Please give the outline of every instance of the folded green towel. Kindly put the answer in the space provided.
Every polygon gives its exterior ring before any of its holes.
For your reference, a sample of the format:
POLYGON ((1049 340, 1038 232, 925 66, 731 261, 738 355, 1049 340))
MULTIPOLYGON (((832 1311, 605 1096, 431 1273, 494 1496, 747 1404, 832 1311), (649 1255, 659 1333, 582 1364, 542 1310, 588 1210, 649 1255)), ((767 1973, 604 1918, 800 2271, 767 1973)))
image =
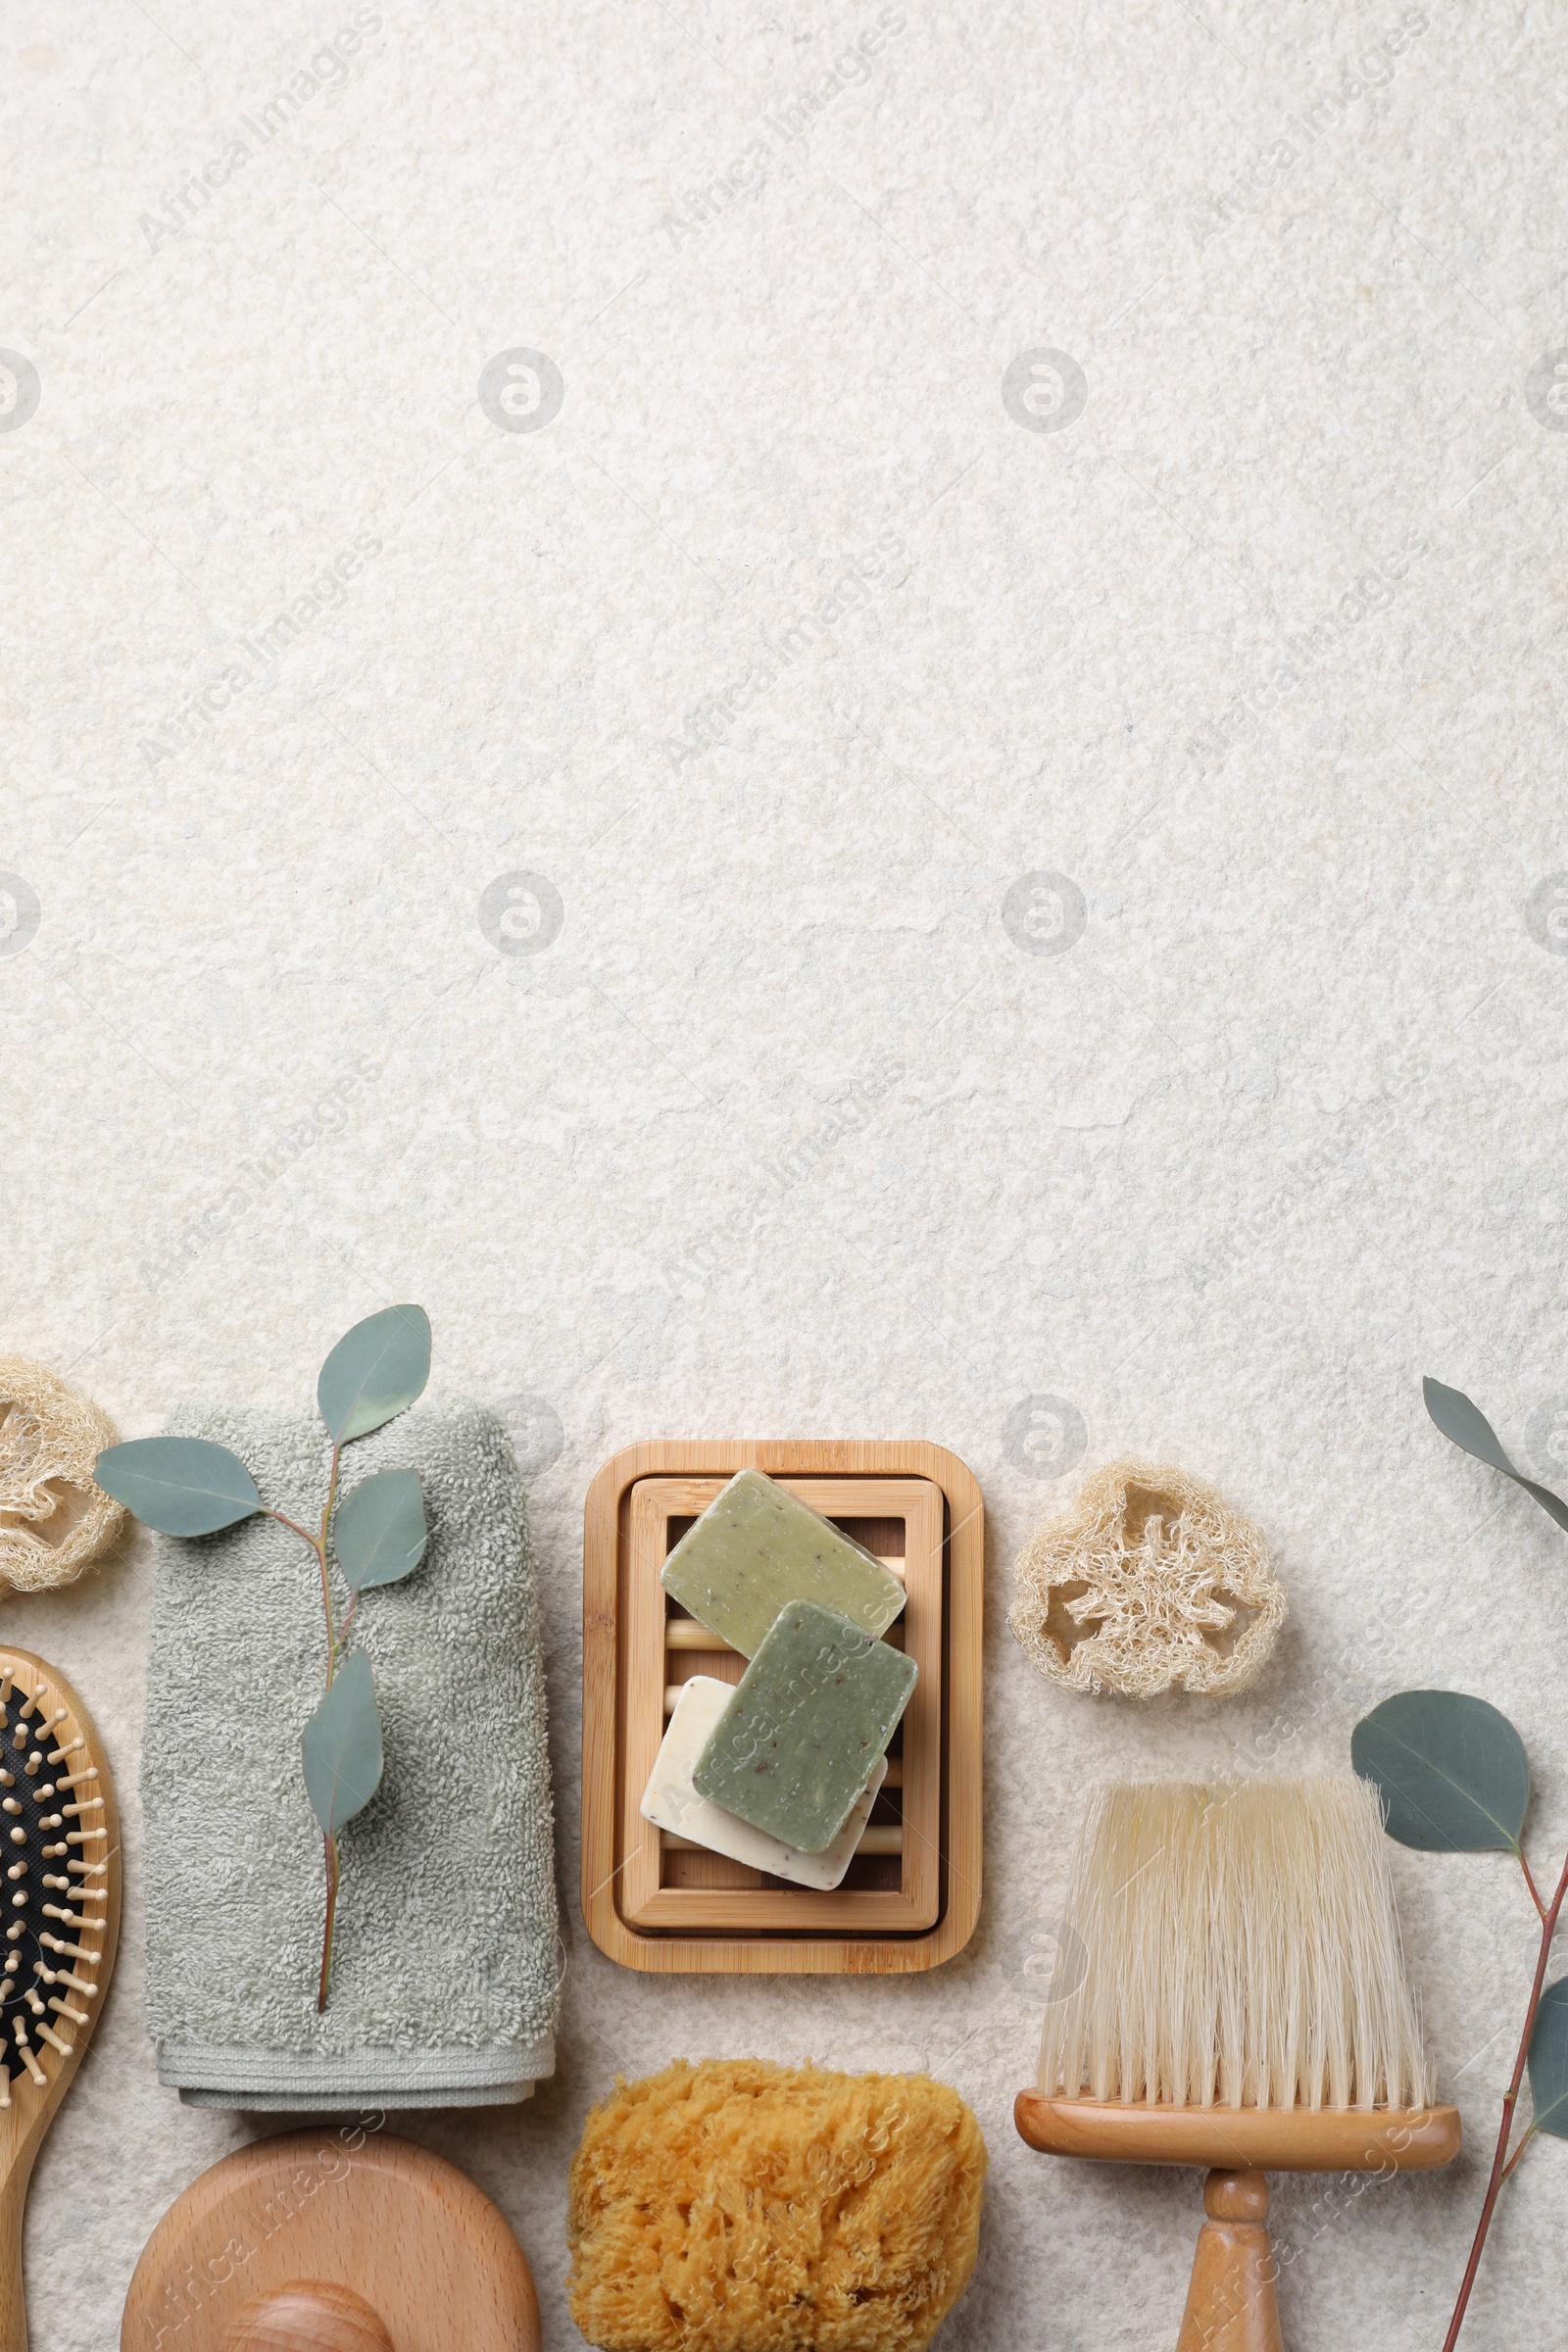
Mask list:
MULTIPOLYGON (((201 1541, 159 1537, 142 1780, 147 1886, 147 2012, 162 2080, 194 2103, 258 2110, 464 2106, 516 2101, 553 2069, 559 1976, 552 1812, 536 1584, 523 1496, 505 1425, 477 1405, 423 1402, 344 1450, 343 1491, 377 1469, 412 1466, 421 1478, 430 1542, 421 1565, 403 1582, 362 1594, 349 1640, 371 1663, 383 1728, 384 1777, 372 1803, 339 1834, 342 1869, 328 2010, 315 2012, 324 1901, 323 1848, 301 1777, 300 1733, 322 1693, 326 1636, 316 1559, 297 1536, 260 1516, 201 1541)), ((266 1502, 304 1524, 319 1524, 329 1458, 318 1419, 190 1407, 171 1417, 171 1431, 219 1441, 242 1456, 266 1502)))

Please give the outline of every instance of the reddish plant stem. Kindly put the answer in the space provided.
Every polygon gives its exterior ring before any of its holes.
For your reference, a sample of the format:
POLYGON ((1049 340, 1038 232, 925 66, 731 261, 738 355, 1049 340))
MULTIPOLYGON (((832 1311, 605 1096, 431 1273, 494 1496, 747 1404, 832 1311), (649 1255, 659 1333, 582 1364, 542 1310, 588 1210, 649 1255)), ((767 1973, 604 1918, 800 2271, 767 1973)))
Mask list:
POLYGON ((324 1543, 315 1544, 318 1561, 326 1625, 327 1652, 325 1687, 330 1689, 335 1669, 336 1642, 333 1625, 326 1554, 324 1543))
POLYGON ((321 1530, 321 1540, 324 1546, 327 1531, 335 1499, 335 1495, 339 1473, 342 1446, 341 1440, 334 1443, 331 1462, 328 1494, 323 1508, 321 1530))
MULTIPOLYGON (((336 1642, 333 1625, 325 1544, 326 1518, 324 1513, 321 1534, 318 1536, 275 1509, 268 1509, 267 1514, 298 1535, 316 1554, 320 1580, 328 1642, 326 1684, 330 1687, 335 1667, 336 1642)), ((334 1484, 336 1466, 334 1456, 334 1484)))
POLYGON ((267 1514, 298 1535, 315 1549, 316 1538, 307 1530, 281 1512, 265 1505, 267 1514))
POLYGON ((317 2005, 318 2013, 323 2012, 326 2005, 330 1972, 335 1907, 338 1886, 338 1860, 335 1840, 329 1833, 323 1838, 326 1870, 326 1903, 324 1936, 317 2005))
MULTIPOLYGON (((313 1533, 274 1509, 267 1513, 301 1537, 316 1554, 319 1575, 327 1642, 325 1688, 330 1689, 334 1678, 337 1655, 353 1615, 354 1595, 340 1633, 334 1622, 329 1577, 327 1542, 339 1476, 342 1446, 340 1440, 333 1445, 328 1488, 318 1533, 313 1533)), ((326 1878, 326 1901, 317 2012, 324 2012, 328 1992, 339 1870, 336 1841, 329 1832, 323 1838, 326 1878)))
POLYGON ((338 1479, 341 1450, 341 1443, 335 1443, 333 1447, 328 1494, 323 1507, 319 1537, 313 1540, 318 1553, 319 1567, 328 1644, 326 1687, 330 1689, 334 1676, 339 1638, 334 1626, 327 1558, 327 1538, 338 1479))
POLYGON ((1549 1907, 1544 1907, 1521 1849, 1518 1854, 1530 1891, 1543 1920, 1540 1949, 1530 1999, 1510 2085, 1504 2097, 1501 2124, 1485 2201, 1443 2352, 1453 2352, 1462 2326, 1500 2187, 1510 2166, 1504 2164, 1558 1917, 1568 1890, 1568 1858, 1549 1907))
MULTIPOLYGON (((329 1690, 333 1682, 339 1640, 334 1624, 327 1560, 327 1537, 336 1494, 341 1455, 341 1440, 333 1444, 328 1492, 322 1510, 319 1537, 316 1541, 328 1646, 325 1685, 329 1690)), ((339 1875, 336 1843, 330 1830, 324 1834, 326 1876, 326 1901, 317 2013, 324 2013, 329 1987, 335 1909, 339 1875)))

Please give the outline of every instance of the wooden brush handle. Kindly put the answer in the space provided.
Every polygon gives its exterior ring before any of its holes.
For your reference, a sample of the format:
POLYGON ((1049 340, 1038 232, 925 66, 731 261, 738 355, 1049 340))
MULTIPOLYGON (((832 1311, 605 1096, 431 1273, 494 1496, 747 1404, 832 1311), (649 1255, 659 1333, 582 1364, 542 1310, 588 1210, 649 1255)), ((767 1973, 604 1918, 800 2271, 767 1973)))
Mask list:
POLYGON ((30 2153, 24 2162, 15 2165, 0 2186, 0 2352, 28 2352, 23 2267, 23 2224, 31 2162, 30 2153))
POLYGON ((378 2314, 360 2295, 340 2284, 319 2280, 291 2283, 255 2299, 240 2312, 223 2340, 222 2352, 394 2352, 393 2341, 378 2314))
POLYGON ((1274 2282, 1277 2275, 1266 2219, 1269 2207, 1268 2183, 1262 2172, 1210 2170, 1203 2197, 1207 2217, 1200 2232, 1177 2352, 1285 2352, 1274 2282))

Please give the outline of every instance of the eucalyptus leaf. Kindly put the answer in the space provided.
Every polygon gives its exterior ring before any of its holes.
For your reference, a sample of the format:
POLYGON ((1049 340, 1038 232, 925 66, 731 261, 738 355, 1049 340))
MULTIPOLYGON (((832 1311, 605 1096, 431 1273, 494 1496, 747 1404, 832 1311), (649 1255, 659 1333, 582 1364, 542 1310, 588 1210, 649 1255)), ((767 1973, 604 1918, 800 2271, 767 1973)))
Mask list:
POLYGON ((174 1537, 196 1537, 219 1531, 263 1509, 262 1498, 248 1470, 236 1454, 221 1445, 195 1437, 166 1436, 121 1443, 98 1453, 94 1473, 96 1483, 150 1528, 174 1537))
POLYGON ((1543 1993, 1529 2046, 1528 2063, 1536 2129, 1557 2136, 1568 2137, 1568 1977, 1549 1984, 1543 1993))
POLYGON ((1353 1771, 1376 1784, 1383 1797, 1388 1834, 1405 1846, 1428 1851, 1516 1850, 1530 1797, 1529 1764, 1522 1740, 1504 1715, 1485 1700, 1447 1690, 1413 1690, 1391 1696, 1355 1726, 1350 1743, 1353 1771))
POLYGON ((337 1557, 350 1586, 356 1590, 398 1582, 420 1563, 428 1542, 421 1488, 415 1470, 396 1467, 371 1475, 354 1489, 337 1507, 331 1527, 337 1557))
POLYGON ((318 1375, 318 1399, 321 1417, 333 1442, 343 1444, 373 1430, 411 1405, 424 1390, 430 1371, 431 1338, 429 1321, 422 1307, 413 1304, 390 1307, 353 1327, 332 1348, 318 1375))
POLYGON ((1531 1495, 1561 1529, 1568 1531, 1568 1504, 1551 1490, 1520 1473, 1506 1456, 1490 1423, 1468 1396, 1428 1377, 1423 1380, 1423 1394, 1429 1414, 1439 1430, 1458 1447, 1504 1474, 1531 1495))
POLYGON ((301 1735, 305 1783, 315 1815, 324 1835, 330 1838, 369 1802, 379 1785, 383 1767, 381 1731, 368 1660, 363 1651, 355 1650, 346 1658, 301 1735))

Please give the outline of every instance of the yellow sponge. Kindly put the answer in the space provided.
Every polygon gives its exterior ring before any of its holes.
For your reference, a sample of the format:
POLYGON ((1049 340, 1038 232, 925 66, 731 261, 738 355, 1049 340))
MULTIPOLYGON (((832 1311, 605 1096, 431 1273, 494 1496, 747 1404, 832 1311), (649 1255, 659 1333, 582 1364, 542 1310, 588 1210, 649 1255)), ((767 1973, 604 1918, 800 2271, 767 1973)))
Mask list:
POLYGON ((955 2091, 924 2076, 850 2075, 745 2060, 675 2064, 654 2077, 617 2087, 589 2117, 569 2176, 567 2234, 572 2260, 570 2314, 588 2342, 610 2352, 922 2352, 967 2283, 975 2259, 987 2153, 975 2117, 955 2091))

